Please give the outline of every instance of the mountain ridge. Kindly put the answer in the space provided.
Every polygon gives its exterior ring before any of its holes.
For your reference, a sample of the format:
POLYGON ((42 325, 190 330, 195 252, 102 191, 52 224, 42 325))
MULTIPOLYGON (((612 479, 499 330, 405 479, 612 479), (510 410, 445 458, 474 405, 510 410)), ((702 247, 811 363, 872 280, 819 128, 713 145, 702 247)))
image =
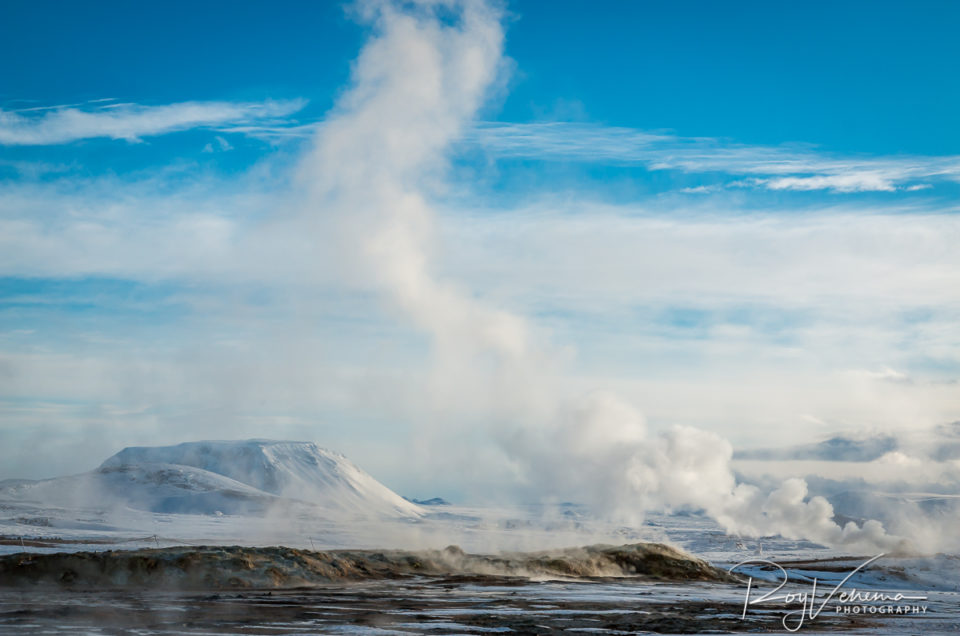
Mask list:
POLYGON ((18 481, 0 486, 0 498, 35 500, 63 505, 79 504, 118 505, 153 512, 199 514, 264 514, 277 504, 298 502, 318 506, 333 514, 399 517, 420 517, 423 513, 420 507, 402 498, 339 453, 321 448, 312 442, 254 439, 187 442, 171 446, 127 447, 108 458, 96 469, 77 475, 33 482, 18 481))

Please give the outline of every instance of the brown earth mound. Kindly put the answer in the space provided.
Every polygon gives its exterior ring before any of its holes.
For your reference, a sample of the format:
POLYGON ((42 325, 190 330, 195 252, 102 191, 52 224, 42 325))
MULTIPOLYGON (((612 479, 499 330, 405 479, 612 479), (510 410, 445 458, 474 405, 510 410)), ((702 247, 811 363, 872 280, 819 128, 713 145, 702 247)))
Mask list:
POLYGON ((491 555, 468 555, 455 546, 440 550, 410 552, 345 550, 320 552, 281 547, 257 547, 223 546, 45 554, 22 553, 0 557, 0 586, 51 584, 81 588, 134 587, 193 589, 289 588, 341 581, 355 581, 425 576, 556 578, 638 577, 656 580, 734 582, 735 577, 697 558, 662 544, 642 543, 620 546, 596 546, 544 552, 491 555))

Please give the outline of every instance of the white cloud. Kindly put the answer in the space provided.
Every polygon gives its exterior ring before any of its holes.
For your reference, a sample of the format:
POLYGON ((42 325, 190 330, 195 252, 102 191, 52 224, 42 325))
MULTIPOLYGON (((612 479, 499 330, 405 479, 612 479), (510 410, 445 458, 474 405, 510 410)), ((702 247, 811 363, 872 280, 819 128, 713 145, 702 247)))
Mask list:
POLYGON ((312 138, 322 126, 322 123, 313 122, 302 124, 282 124, 230 125, 219 128, 222 132, 242 134, 249 137, 269 142, 273 144, 280 144, 286 142, 312 138))
POLYGON ((43 110, 13 111, 0 109, 0 145, 46 145, 65 144, 84 139, 105 138, 135 141, 145 137, 198 128, 250 125, 273 122, 300 110, 305 106, 305 100, 292 100, 253 102, 185 102, 154 106, 120 103, 82 107, 69 106, 43 110))
POLYGON ((508 211, 451 212, 444 217, 447 273, 510 302, 515 303, 608 316, 639 305, 670 304, 715 308, 727 303, 765 304, 783 311, 815 310, 833 315, 881 315, 923 307, 955 307, 960 306, 960 257, 951 246, 960 240, 960 217, 936 209, 852 205, 814 210, 784 207, 743 214, 725 203, 709 200, 696 208, 680 205, 642 204, 614 206, 567 198, 508 211))
MULTIPOLYGON (((743 215, 722 207, 703 208, 698 214, 684 208, 598 205, 581 199, 520 209, 477 211, 450 208, 439 215, 431 264, 440 280, 454 280, 491 306, 541 318, 553 341, 575 345, 579 357, 571 372, 574 392, 604 385, 630 397, 655 422, 701 422, 740 440, 759 435, 781 438, 809 430, 798 414, 812 414, 832 425, 931 426, 960 414, 954 386, 890 382, 890 375, 848 374, 846 369, 895 369, 919 380, 931 376, 922 360, 935 360, 948 371, 960 364, 960 273, 960 217, 919 209, 904 210, 849 206, 816 212, 786 209, 743 215), (700 315, 702 326, 672 325, 670 314, 676 308, 700 315)), ((132 184, 110 179, 70 185, 56 183, 0 187, 0 276, 75 279, 92 276, 182 286, 182 302, 217 321, 242 321, 251 346, 277 349, 256 336, 258 325, 270 324, 285 312, 315 321, 315 328, 339 332, 343 346, 364 352, 369 346, 369 331, 344 332, 344 321, 368 322, 377 315, 376 332, 387 329, 375 303, 345 314, 331 308, 376 288, 356 267, 357 250, 340 239, 341 216, 297 215, 298 200, 253 175, 240 181, 173 185, 165 180, 132 184), (241 299, 256 289, 272 289, 269 307, 249 306, 241 299)), ((455 409, 460 418, 484 404, 466 400, 455 409)), ((197 332, 214 334, 209 325, 197 332)))
MULTIPOLYGON (((798 190, 802 191, 821 190, 830 190, 843 193, 876 191, 889 192, 897 191, 897 188, 890 175, 872 173, 852 172, 847 174, 823 176, 797 177, 784 177, 762 180, 755 180, 755 182, 772 190, 798 190)), ((909 191, 915 191, 915 188, 908 188, 909 191)))
POLYGON ((931 185, 914 183, 919 180, 945 180, 960 181, 960 156, 931 157, 927 156, 848 156, 818 151, 808 147, 774 146, 751 146, 722 139, 682 137, 674 134, 582 123, 512 123, 490 122, 476 127, 469 133, 469 141, 487 149, 493 156, 643 165, 652 170, 678 170, 691 173, 713 172, 737 176, 755 176, 759 177, 736 185, 752 185, 777 190, 825 190, 837 192, 892 191, 896 190, 917 191, 931 185))
POLYGON ((207 153, 212 153, 218 151, 225 152, 233 149, 233 146, 223 137, 218 135, 214 137, 214 142, 210 142, 205 145, 202 152, 207 153), (216 142, 216 148, 214 145, 216 142))

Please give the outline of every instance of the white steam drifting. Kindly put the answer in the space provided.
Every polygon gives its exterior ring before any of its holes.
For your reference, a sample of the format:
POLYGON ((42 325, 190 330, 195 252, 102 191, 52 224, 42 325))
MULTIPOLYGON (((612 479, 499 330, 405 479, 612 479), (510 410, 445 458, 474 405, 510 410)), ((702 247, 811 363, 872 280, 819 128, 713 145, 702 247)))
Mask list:
POLYGON ((804 480, 789 479, 770 492, 736 482, 731 466, 732 446, 714 433, 681 426, 659 435, 649 435, 641 414, 631 405, 611 393, 594 393, 573 401, 563 396, 562 351, 544 346, 524 319, 484 302, 433 273, 431 257, 435 215, 429 201, 442 191, 445 162, 451 144, 458 139, 489 95, 504 66, 502 11, 484 2, 448 1, 405 3, 361 2, 357 12, 375 31, 354 65, 352 83, 318 134, 314 148, 301 165, 301 176, 308 190, 309 213, 336 225, 343 258, 432 339, 435 364, 431 398, 440 411, 446 403, 463 402, 486 414, 484 434, 497 442, 515 463, 519 479, 541 497, 577 498, 594 504, 600 512, 635 520, 651 508, 702 508, 728 531, 753 536, 776 534, 836 546, 889 550, 903 547, 901 539, 887 534, 878 522, 841 527, 833 521, 833 507, 822 497, 808 498, 804 480))

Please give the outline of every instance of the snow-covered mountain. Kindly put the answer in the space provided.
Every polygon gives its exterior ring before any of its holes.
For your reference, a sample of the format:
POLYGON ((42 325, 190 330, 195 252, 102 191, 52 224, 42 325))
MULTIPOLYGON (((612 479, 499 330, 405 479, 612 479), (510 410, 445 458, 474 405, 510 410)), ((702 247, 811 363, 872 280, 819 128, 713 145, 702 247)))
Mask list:
POLYGON ((96 470, 78 475, 34 482, 20 481, 0 484, 0 500, 28 501, 63 507, 125 507, 153 512, 197 514, 262 514, 284 503, 307 502, 334 516, 420 517, 422 509, 399 496, 341 455, 318 447, 314 443, 261 440, 192 442, 164 447, 128 447, 108 459, 96 470))

